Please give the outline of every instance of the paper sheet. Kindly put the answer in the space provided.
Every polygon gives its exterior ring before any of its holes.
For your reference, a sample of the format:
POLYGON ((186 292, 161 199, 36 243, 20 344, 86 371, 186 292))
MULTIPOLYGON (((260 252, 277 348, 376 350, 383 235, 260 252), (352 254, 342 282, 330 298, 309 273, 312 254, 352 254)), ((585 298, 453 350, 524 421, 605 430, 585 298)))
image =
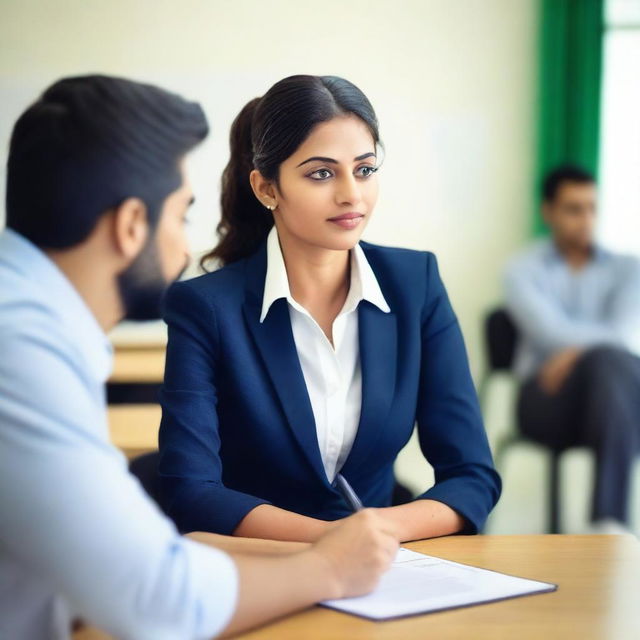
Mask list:
POLYGON ((482 569, 426 555, 401 548, 390 570, 383 575, 377 588, 370 594, 359 597, 325 601, 322 605, 349 613, 375 620, 379 620, 431 612, 489 602, 526 595, 553 591, 558 587, 553 584, 526 579, 482 569))

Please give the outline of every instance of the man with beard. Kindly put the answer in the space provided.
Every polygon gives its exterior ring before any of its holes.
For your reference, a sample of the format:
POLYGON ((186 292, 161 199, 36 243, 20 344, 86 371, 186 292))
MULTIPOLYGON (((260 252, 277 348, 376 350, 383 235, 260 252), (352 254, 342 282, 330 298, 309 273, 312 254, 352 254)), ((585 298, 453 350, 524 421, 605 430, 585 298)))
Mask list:
POLYGON ((184 156, 206 136, 208 127, 200 106, 158 88, 117 78, 89 76, 63 79, 50 87, 17 121, 11 138, 7 177, 7 229, 0 233, 0 638, 68 638, 74 618, 86 620, 121 638, 208 638, 221 632, 232 633, 323 599, 364 593, 371 590, 397 550, 397 540, 370 511, 349 518, 313 546, 195 535, 209 545, 181 537, 128 473, 125 457, 109 444, 103 385, 111 369, 112 352, 105 333, 122 318, 143 319, 158 317, 163 292, 188 263, 184 218, 193 197, 184 169, 184 156))

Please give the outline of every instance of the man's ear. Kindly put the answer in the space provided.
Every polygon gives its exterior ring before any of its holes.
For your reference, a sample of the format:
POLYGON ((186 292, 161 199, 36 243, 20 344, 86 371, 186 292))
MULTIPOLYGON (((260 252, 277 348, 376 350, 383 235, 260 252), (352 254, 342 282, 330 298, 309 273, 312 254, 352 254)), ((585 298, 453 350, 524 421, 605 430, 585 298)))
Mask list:
POLYGON ((542 219, 546 224, 550 226, 552 217, 552 204, 547 201, 543 201, 541 208, 542 219))
POLYGON ((149 224, 146 206, 140 198, 128 198, 115 209, 113 213, 114 222, 113 226, 115 247, 121 256, 131 261, 138 255, 144 246, 149 234, 149 224))
POLYGON ((275 209, 278 203, 276 191, 272 183, 264 178, 264 177, 258 170, 254 169, 250 174, 250 183, 255 196, 267 208, 275 209))

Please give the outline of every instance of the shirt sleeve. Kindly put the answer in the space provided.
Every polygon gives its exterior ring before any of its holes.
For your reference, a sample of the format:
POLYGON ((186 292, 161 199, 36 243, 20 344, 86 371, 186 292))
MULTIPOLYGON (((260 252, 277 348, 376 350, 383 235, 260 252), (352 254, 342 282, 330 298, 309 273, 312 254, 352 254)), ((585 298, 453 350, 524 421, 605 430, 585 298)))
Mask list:
POLYGON ((467 523, 464 533, 476 533, 481 529, 488 515, 500 496, 501 480, 494 467, 475 390, 469 368, 465 345, 459 325, 438 272, 436 260, 432 254, 427 255, 427 290, 422 316, 422 352, 417 417, 419 440, 422 452, 434 469, 435 485, 418 497, 436 500, 448 505, 464 517, 467 523))
POLYGON ((231 535, 245 515, 260 504, 268 504, 267 500, 226 487, 223 482, 223 466, 220 454, 221 441, 217 408, 217 392, 219 381, 219 343, 215 313, 205 300, 185 283, 177 283, 171 287, 166 298, 165 313, 169 336, 164 383, 160 396, 163 412, 160 430, 160 458, 159 469, 164 506, 182 532, 203 531, 231 535))
POLYGON ((617 285, 612 293, 608 308, 607 322, 619 337, 625 347, 640 355, 640 260, 632 257, 627 257, 621 267, 621 273, 617 281, 617 285))
POLYGON ((608 302, 607 313, 601 322, 591 322, 572 318, 549 296, 542 278, 533 265, 520 261, 515 261, 507 269, 505 276, 505 303, 520 332, 541 351, 548 354, 570 347, 586 347, 602 344, 629 346, 635 339, 640 313, 640 270, 636 262, 628 262, 629 266, 621 276, 608 302))
POLYGON ((119 638, 141 640, 209 638, 219 633, 232 617, 237 597, 237 575, 234 563, 226 554, 181 538, 173 525, 147 497, 134 477, 128 473, 124 457, 107 442, 104 411, 96 399, 99 386, 87 378, 82 363, 72 357, 73 347, 48 327, 36 331, 15 329, 0 336, 0 549, 67 599, 73 612, 119 638))

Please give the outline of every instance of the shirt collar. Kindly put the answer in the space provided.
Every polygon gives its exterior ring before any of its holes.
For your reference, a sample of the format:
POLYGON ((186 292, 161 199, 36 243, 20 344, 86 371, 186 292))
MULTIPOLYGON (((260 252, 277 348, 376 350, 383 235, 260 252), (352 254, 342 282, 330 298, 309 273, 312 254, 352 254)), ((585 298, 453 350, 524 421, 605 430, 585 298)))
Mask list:
POLYGON ((23 236, 6 227, 0 234, 0 256, 36 289, 48 312, 56 316, 65 326, 83 355, 96 379, 105 382, 112 370, 112 346, 97 320, 78 292, 57 265, 42 251, 23 236))
MULTIPOLYGON (((546 254, 548 259, 564 264, 566 261, 564 257, 551 237, 543 241, 546 246, 546 254)), ((596 263, 601 262, 609 258, 613 254, 597 243, 594 243, 590 260, 588 261, 591 263, 596 263)))
MULTIPOLYGON (((357 244, 350 253, 351 265, 351 279, 349 292, 341 313, 347 313, 355 309, 361 300, 366 300, 376 306, 385 313, 389 313, 390 309, 383 295, 374 273, 369 264, 361 247, 357 244)), ((298 306, 291 294, 285 265, 279 242, 277 231, 274 225, 269 234, 267 240, 267 268, 260 321, 262 323, 266 317, 272 304, 279 299, 284 298, 293 305, 298 306)))

